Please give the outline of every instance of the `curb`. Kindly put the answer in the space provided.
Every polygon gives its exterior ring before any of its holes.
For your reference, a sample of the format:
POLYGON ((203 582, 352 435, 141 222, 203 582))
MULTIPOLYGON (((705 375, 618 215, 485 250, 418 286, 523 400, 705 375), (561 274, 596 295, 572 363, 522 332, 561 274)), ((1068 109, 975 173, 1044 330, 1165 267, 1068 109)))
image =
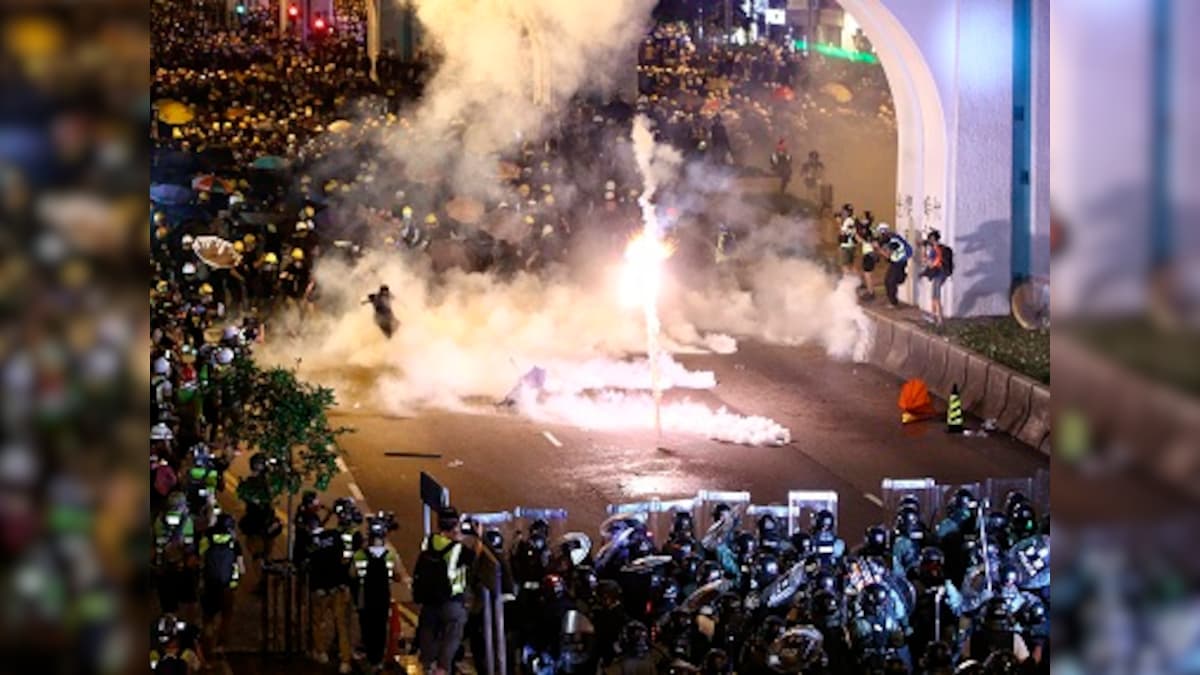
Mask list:
POLYGON ((922 378, 932 393, 942 398, 947 398, 953 385, 958 384, 965 410, 983 419, 995 419, 999 429, 1048 456, 1050 451, 1051 415, 1051 397, 1049 387, 938 336, 930 334, 907 322, 890 317, 868 307, 862 308, 872 323, 874 340, 867 362, 903 379, 922 378))

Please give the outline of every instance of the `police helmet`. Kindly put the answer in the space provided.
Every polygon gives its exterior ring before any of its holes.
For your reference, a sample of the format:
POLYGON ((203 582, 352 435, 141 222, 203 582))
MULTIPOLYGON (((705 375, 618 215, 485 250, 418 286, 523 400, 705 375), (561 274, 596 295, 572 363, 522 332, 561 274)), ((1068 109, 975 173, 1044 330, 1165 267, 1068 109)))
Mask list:
POLYGON ((910 493, 903 495, 899 501, 898 508, 911 507, 920 515, 921 509, 921 504, 920 500, 917 496, 910 493))
POLYGON ((999 581, 1002 586, 1014 586, 1018 583, 1020 576, 1018 569, 1013 565, 1009 564, 1005 564, 1000 567, 999 574, 999 581))
POLYGON ((838 618, 841 610, 841 603, 839 597, 836 592, 826 589, 822 589, 813 594, 812 605, 812 611, 815 617, 824 621, 838 618))
POLYGON ((925 583, 930 585, 940 583, 944 580, 945 555, 940 548, 930 546, 922 549, 920 553, 919 566, 919 573, 920 577, 925 583))
POLYGON ((864 541, 867 546, 878 550, 886 549, 888 536, 887 530, 882 526, 878 525, 874 525, 867 528, 864 538, 864 541))
POLYGON ((944 641, 938 640, 929 644, 921 658, 920 663, 921 668, 925 671, 944 670, 952 668, 954 660, 954 653, 952 647, 944 641))
POLYGON ((993 597, 986 602, 982 614, 983 624, 986 629, 991 631, 1002 632, 1012 631, 1012 616, 1006 599, 1001 597, 993 597))
POLYGON ((591 551, 591 540, 587 535, 581 532, 570 532, 564 535, 560 543, 560 551, 571 560, 572 565, 580 565, 586 560, 591 551))
POLYGON ((827 509, 822 509, 815 514, 813 518, 813 532, 822 532, 833 531, 836 522, 833 512, 827 509))
POLYGON ((780 563, 774 554, 766 553, 756 557, 755 562, 755 580, 760 587, 765 587, 775 580, 780 575, 780 563))
POLYGON ((778 540, 781 534, 781 529, 778 520, 774 514, 769 513, 765 513, 758 518, 757 525, 758 534, 761 541, 773 541, 778 540))
POLYGON ((1029 503, 1029 499, 1025 494, 1018 490, 1010 490, 1005 494, 1004 509, 1005 513, 1011 517, 1019 504, 1029 503))
POLYGON ((502 553, 504 546, 504 537, 500 530, 494 528, 490 528, 483 533, 483 539, 484 543, 493 553, 498 555, 502 553))
POLYGON ((731 592, 726 592, 717 597, 716 603, 716 607, 718 615, 721 620, 725 620, 732 615, 741 611, 743 605, 741 597, 735 593, 731 592))
POLYGON ((267 466, 267 458, 265 454, 261 453, 256 453, 250 457, 249 463, 252 473, 258 474, 266 470, 267 466))
POLYGON ((691 513, 682 510, 674 512, 671 530, 672 536, 679 535, 685 535, 689 537, 693 536, 694 532, 694 522, 691 513))
POLYGON ((155 624, 155 636, 157 641, 160 645, 164 645, 178 638, 186 627, 186 623, 178 619, 174 614, 168 613, 161 616, 155 624))
POLYGON ((947 511, 949 517, 956 519, 964 519, 970 516, 974 509, 978 507, 978 503, 974 495, 967 488, 959 488, 952 496, 947 511))
POLYGON ((815 552, 815 546, 810 533, 799 530, 790 536, 790 542, 798 557, 802 559, 809 557, 815 552))
POLYGON ((768 658, 773 664, 772 671, 784 673, 797 673, 808 672, 811 668, 819 666, 826 660, 823 650, 823 635, 813 626, 802 625, 788 628, 775 638, 768 648, 768 658))
POLYGON ((998 511, 993 511, 988 513, 986 520, 986 526, 988 534, 1001 535, 1008 530, 1009 522, 1009 518, 1005 513, 998 511))
POLYGON ((838 578, 831 572, 827 570, 821 570, 812 579, 813 588, 815 592, 819 592, 823 590, 834 592, 839 592, 839 587, 838 578))
POLYGON ((1020 623, 1027 628, 1031 628, 1042 625, 1047 619, 1047 612, 1044 603, 1038 599, 1030 599, 1021 608, 1018 613, 1020 623))
POLYGON ((711 648, 705 655, 701 667, 701 672, 705 675, 729 675, 732 671, 732 662, 728 654, 725 650, 718 648, 711 648))
POLYGON ((1035 512, 1031 504, 1025 503, 1021 503, 1016 505, 1010 517, 1009 525, 1016 536, 1023 537, 1031 535, 1036 533, 1039 525, 1035 512))
POLYGON ((538 518, 529 526, 529 532, 531 536, 537 535, 543 538, 543 539, 548 538, 550 530, 549 522, 543 518, 538 518))
POLYGON ((729 504, 723 502, 717 504, 714 508, 712 514, 712 522, 715 523, 719 522, 729 514, 732 510, 729 504))
POLYGON ((739 561, 746 562, 757 552, 757 540, 754 535, 748 532, 739 532, 734 539, 734 550, 739 561))
POLYGON ((222 512, 222 513, 218 515, 213 527, 217 533, 234 534, 236 527, 236 522, 232 514, 222 512))
POLYGON ((619 638, 619 644, 623 655, 630 656, 635 658, 645 656, 649 650, 649 631, 642 622, 634 620, 627 623, 622 627, 619 638))
POLYGON ((1009 650, 1001 649, 994 651, 987 656, 983 663, 983 671, 988 675, 1012 675, 1018 673, 1025 672, 1022 668, 1014 653, 1009 650))
POLYGON ((879 583, 873 583, 866 586, 862 591, 859 600, 862 610, 867 614, 879 614, 887 611, 888 607, 889 596, 887 588, 883 585, 879 583))

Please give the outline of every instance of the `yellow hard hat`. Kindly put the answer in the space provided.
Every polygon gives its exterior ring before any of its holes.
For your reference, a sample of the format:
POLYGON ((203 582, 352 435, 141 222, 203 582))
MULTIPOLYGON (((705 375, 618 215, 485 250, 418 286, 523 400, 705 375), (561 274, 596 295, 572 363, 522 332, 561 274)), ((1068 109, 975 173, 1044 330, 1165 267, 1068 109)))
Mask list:
POLYGON ((553 194, 547 194, 544 199, 544 203, 548 206, 553 206, 555 203, 555 199, 553 194))
POLYGON ((235 251, 239 253, 243 253, 245 249, 244 243, 240 240, 233 242, 233 247, 235 251))
POLYGON ((435 214, 431 213, 425 217, 425 222, 429 224, 434 224, 438 222, 438 218, 435 214))
POLYGON ((411 206, 406 205, 402 207, 402 216, 405 218, 410 218, 413 214, 413 210, 411 206))
POLYGON ((244 242, 247 247, 251 247, 254 246, 257 240, 256 236, 253 234, 246 234, 243 239, 244 242))
POLYGON ((199 288, 199 293, 202 295, 212 295, 214 291, 212 286, 207 283, 203 283, 199 288))
POLYGON ((541 187, 541 191, 548 194, 552 192, 552 188, 551 185, 547 184, 543 184, 541 187))
POLYGON ((395 245, 395 238, 389 235, 385 237, 384 241, 386 245, 395 245))
POLYGON ((302 261, 304 258, 304 251, 300 248, 292 248, 291 254, 291 258, 296 261, 302 261))
POLYGON ((166 221, 166 214, 162 212, 155 212, 153 218, 153 222, 157 225, 164 225, 166 221))
POLYGON ((276 254, 272 252, 269 252, 264 255, 262 259, 265 264, 278 264, 278 258, 276 254))
POLYGON ((156 291, 159 293, 166 293, 169 288, 169 283, 165 280, 159 280, 156 284, 156 291))
POLYGON ((523 220, 525 224, 529 225, 533 225, 535 222, 534 216, 530 215, 526 215, 523 220))

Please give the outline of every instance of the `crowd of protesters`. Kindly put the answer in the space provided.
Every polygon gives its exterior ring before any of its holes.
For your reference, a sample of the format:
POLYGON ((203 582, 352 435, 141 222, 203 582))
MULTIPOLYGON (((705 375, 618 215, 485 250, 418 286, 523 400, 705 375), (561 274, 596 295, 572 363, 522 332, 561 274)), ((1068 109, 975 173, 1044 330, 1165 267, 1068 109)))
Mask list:
MULTIPOLYGON (((269 500, 245 500, 239 518, 220 509, 228 468, 243 448, 231 434, 247 385, 235 366, 269 335, 270 318, 281 309, 312 311, 320 292, 312 268, 322 256, 358 257, 368 250, 427 256, 439 265, 513 273, 563 261, 588 223, 604 222, 602 239, 618 246, 640 223, 639 184, 628 148, 630 122, 638 112, 652 119, 657 140, 676 146, 687 161, 730 173, 769 160, 758 148, 776 148, 770 159, 786 190, 792 164, 785 137, 797 127, 779 121, 788 101, 812 96, 805 88, 815 66, 790 48, 764 43, 747 47, 694 46, 683 23, 658 26, 641 47, 637 100, 573 100, 549 139, 519 144, 496 163, 502 187, 485 197, 456 197, 444 182, 408 172, 400 160, 377 152, 380 134, 398 134, 418 144, 404 111, 420 94, 436 57, 419 52, 405 62, 386 52, 372 67, 363 42, 361 5, 341 1, 331 28, 306 39, 280 36, 274 12, 252 7, 234 17, 160 0, 152 4, 152 87, 154 158, 151 170, 151 491, 154 579, 162 618, 155 623, 152 662, 193 668, 227 644, 239 584, 260 585, 282 523, 269 500)), ((600 559, 589 575, 577 555, 552 552, 531 529, 516 546, 520 561, 493 547, 519 577, 517 639, 548 669, 632 667, 626 660, 646 658, 653 643, 678 658, 741 672, 742 643, 765 647, 758 608, 735 609, 728 599, 706 617, 719 633, 689 635, 686 653, 672 651, 666 637, 684 626, 659 592, 645 608, 596 578, 612 582, 628 559, 600 559), (592 621, 609 632, 587 659, 566 666, 560 638, 534 629, 571 602, 596 609, 592 621), (518 572, 524 564, 565 565, 570 568, 518 572)), ((312 494, 292 520, 300 539, 291 552, 297 564, 328 565, 311 579, 339 579, 322 588, 321 635, 338 638, 334 655, 342 672, 350 670, 349 632, 339 619, 350 604, 364 610, 360 636, 366 663, 377 665, 385 652, 361 574, 400 573, 386 542, 387 523, 376 517, 364 522, 351 503, 335 503, 336 528, 309 530, 305 518, 320 506, 312 494), (322 559, 337 532, 337 559, 322 559)), ((751 550, 705 548, 674 541, 692 553, 671 558, 678 592, 725 574, 732 593, 754 587, 746 565, 759 565, 751 550)), ((719 246, 729 230, 696 214, 701 240, 719 246)), ((668 185, 660 202, 665 219, 681 218, 668 185)), ((243 483, 261 481, 263 456, 257 455, 243 483)), ((455 618, 422 613, 425 628, 455 618)), ((457 520, 435 547, 458 540, 457 520)), ((803 170, 808 180, 821 162, 811 155, 803 170)), ((422 657, 431 667, 456 649, 422 657)), ((786 612, 766 624, 787 628, 786 612)), ((833 658, 833 670, 851 667, 833 658)))

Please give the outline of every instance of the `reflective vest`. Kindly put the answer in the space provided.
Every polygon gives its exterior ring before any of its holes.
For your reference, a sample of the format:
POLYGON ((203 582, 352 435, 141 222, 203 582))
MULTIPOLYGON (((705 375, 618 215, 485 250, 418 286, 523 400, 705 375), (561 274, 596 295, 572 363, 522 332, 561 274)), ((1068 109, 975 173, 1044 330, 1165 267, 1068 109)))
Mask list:
POLYGON ((340 534, 340 538, 342 545, 342 559, 343 563, 350 562, 355 553, 354 544, 354 530, 343 530, 340 534))
POLYGON ((459 564, 462 547, 461 543, 453 541, 439 534, 435 534, 431 537, 426 539, 422 543, 422 550, 428 550, 431 539, 435 546, 435 551, 442 551, 446 564, 451 593, 452 597, 465 593, 467 586, 467 568, 459 564))
POLYGON ((855 223, 854 219, 848 217, 842 222, 840 233, 840 248, 854 249, 854 241, 855 223))
MULTIPOLYGON (((353 555, 354 573, 357 578, 364 579, 368 571, 369 564, 372 557, 370 550, 378 547, 371 547, 365 550, 359 550, 353 555)), ((395 569, 397 557, 394 551, 387 547, 384 553, 386 567, 389 583, 395 578, 395 569)))
POLYGON ((167 512, 157 521, 154 529, 155 551, 155 561, 160 564, 164 562, 163 557, 169 544, 178 537, 184 547, 190 551, 195 543, 195 535, 194 522, 190 516, 174 512, 167 512))

